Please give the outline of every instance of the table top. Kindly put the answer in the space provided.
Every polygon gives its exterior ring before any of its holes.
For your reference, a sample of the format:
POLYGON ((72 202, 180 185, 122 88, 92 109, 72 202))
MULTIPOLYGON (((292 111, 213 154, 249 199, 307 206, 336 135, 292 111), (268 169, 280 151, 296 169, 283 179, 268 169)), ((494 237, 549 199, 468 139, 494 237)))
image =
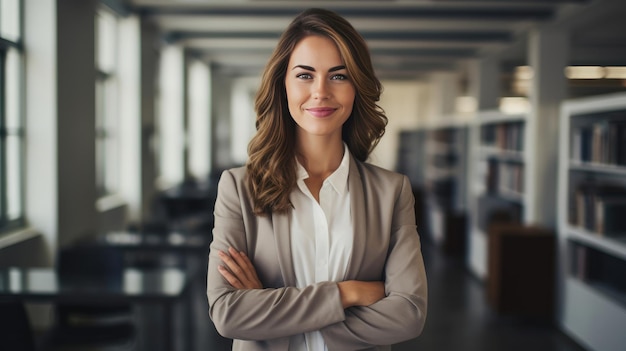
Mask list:
POLYGON ((187 273, 180 269, 174 268, 148 269, 126 268, 119 279, 104 279, 96 277, 71 278, 61 277, 54 268, 30 268, 11 267, 0 269, 0 297, 14 297, 30 301, 81 302, 114 303, 122 301, 127 302, 164 302, 173 301, 183 296, 188 284, 187 273))
POLYGON ((210 236, 205 234, 181 233, 174 232, 167 234, 136 233, 123 231, 116 231, 107 233, 84 241, 79 244, 84 245, 93 245, 115 247, 120 249, 131 250, 166 251, 196 251, 209 254, 210 236))

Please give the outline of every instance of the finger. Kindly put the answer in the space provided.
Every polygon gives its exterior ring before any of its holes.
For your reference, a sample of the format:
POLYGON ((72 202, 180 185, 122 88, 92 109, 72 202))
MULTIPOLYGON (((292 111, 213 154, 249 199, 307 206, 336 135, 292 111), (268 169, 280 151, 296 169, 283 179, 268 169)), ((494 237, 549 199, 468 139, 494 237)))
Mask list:
POLYGON ((229 255, 221 251, 218 251, 218 254, 224 263, 231 273, 237 277, 239 279, 245 278, 245 274, 243 273, 241 268, 235 260, 229 255))
POLYGON ((241 251, 240 250, 240 254, 245 262, 245 263, 247 266, 248 270, 251 274, 253 279, 259 281, 258 276, 256 272, 256 270, 254 266, 248 257, 245 252, 241 251))
POLYGON ((221 265, 219 265, 218 268, 219 273, 227 280, 229 284, 235 288, 239 289, 243 289, 243 284, 232 274, 231 273, 228 269, 221 265))
POLYGON ((230 246, 229 251, 230 255, 236 262, 241 269, 245 277, 239 277, 244 278, 249 281, 253 281, 256 277, 255 267, 252 265, 250 261, 244 253, 236 250, 230 246))
POLYGON ((246 288, 255 289, 259 289, 264 287, 257 275, 256 269, 244 251, 238 251, 231 247, 229 249, 229 253, 231 257, 238 265, 242 269, 242 274, 238 276, 242 283, 246 288))

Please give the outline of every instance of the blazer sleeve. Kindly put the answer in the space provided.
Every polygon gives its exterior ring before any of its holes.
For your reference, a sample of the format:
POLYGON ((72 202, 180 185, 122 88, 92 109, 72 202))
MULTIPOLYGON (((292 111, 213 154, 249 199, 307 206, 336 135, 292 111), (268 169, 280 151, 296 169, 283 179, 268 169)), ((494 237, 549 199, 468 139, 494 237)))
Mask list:
POLYGON ((222 263, 216 250, 226 250, 231 246, 244 252, 248 251, 246 236, 257 234, 253 232, 247 232, 244 216, 253 217, 253 213, 246 213, 244 204, 246 194, 238 184, 232 172, 226 170, 220 179, 215 207, 215 218, 212 243, 210 249, 207 280, 207 293, 210 316, 216 328, 221 335, 229 338, 247 340, 264 340, 280 338, 315 330, 344 320, 345 316, 341 302, 337 284, 333 282, 323 282, 302 288, 288 287, 257 289, 235 289, 222 277, 216 268, 222 263))
POLYGON ((385 269, 385 281, 386 297, 374 304, 367 307, 351 307, 345 311, 345 320, 326 327, 321 330, 329 350, 354 350, 366 348, 378 345, 389 345, 417 337, 423 329, 427 311, 427 284, 419 237, 415 225, 414 199, 408 178, 404 176, 402 188, 394 205, 391 238, 385 269))

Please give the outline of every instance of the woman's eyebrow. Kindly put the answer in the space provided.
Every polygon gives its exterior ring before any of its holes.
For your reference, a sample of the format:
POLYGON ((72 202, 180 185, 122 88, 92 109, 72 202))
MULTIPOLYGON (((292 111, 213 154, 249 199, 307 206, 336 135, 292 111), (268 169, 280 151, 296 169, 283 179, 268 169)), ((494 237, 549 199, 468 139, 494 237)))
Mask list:
MULTIPOLYGON (((297 65, 293 67, 292 70, 298 68, 302 68, 302 69, 314 72, 317 71, 313 67, 305 65, 297 65)), ((332 72, 344 69, 347 68, 343 65, 338 65, 340 66, 336 66, 329 69, 328 72, 332 72)))

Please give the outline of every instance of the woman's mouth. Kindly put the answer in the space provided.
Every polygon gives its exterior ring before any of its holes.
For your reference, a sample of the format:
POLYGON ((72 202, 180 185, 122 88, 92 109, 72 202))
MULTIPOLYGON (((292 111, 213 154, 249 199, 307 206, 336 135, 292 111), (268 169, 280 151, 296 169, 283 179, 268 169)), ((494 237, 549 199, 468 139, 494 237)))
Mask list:
POLYGON ((306 111, 310 114, 315 117, 321 118, 326 117, 330 115, 335 112, 336 108, 324 107, 317 107, 315 108, 307 108, 306 111))

